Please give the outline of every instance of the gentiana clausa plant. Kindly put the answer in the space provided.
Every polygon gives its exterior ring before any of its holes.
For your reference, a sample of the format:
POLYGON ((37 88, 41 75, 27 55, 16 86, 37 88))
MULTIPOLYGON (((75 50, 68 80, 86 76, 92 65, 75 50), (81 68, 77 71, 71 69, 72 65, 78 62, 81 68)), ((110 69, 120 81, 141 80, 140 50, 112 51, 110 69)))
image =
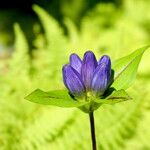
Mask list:
POLYGON ((111 105, 131 99, 131 97, 127 94, 125 90, 131 85, 136 76, 138 67, 142 56, 145 51, 150 46, 146 46, 136 50, 132 53, 126 56, 111 62, 110 56, 104 55, 97 61, 95 56, 93 52, 89 51, 85 52, 84 56, 82 61, 77 54, 70 54, 70 60, 69 64, 63 66, 62 71, 64 84, 67 88, 63 90, 57 90, 46 92, 41 91, 43 90, 38 89, 34 91, 25 98, 28 100, 36 103, 48 105, 53 105, 61 107, 65 107, 69 108, 72 107, 76 107, 80 109, 85 113, 89 114, 89 116, 91 131, 92 149, 97 150, 94 117, 94 111, 99 108, 104 104, 111 104, 111 105))

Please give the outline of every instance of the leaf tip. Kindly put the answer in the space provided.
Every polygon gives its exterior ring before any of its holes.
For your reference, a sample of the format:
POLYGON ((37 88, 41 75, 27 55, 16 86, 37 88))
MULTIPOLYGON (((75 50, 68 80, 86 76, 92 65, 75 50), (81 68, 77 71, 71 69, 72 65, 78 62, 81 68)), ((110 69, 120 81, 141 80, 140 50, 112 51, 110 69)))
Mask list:
POLYGON ((32 101, 32 99, 36 92, 37 94, 40 90, 41 89, 37 89, 35 90, 23 98, 29 101, 32 101))

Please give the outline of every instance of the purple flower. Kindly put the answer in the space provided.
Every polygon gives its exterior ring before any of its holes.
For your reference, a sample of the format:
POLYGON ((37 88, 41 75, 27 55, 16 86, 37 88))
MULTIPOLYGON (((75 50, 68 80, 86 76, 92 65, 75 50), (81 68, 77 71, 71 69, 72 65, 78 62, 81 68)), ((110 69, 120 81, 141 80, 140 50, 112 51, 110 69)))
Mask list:
POLYGON ((70 57, 70 64, 63 66, 62 72, 63 74, 63 80, 66 87, 70 92, 73 96, 78 97, 83 97, 83 96, 87 97, 87 93, 92 93, 92 95, 97 96, 102 96, 107 89, 110 83, 111 77, 111 61, 109 57, 110 56, 105 55, 101 57, 101 59, 97 62, 96 58, 93 52, 91 51, 87 51, 84 55, 83 62, 79 57, 79 56, 75 54, 71 54, 70 57))

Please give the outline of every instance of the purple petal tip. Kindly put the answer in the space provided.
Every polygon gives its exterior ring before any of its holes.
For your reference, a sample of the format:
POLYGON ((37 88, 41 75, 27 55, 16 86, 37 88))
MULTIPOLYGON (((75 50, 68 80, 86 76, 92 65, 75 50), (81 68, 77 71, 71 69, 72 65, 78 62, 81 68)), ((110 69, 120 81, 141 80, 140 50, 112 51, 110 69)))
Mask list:
POLYGON ((82 79, 84 83, 87 90, 91 89, 90 88, 93 75, 94 71, 97 66, 97 61, 95 56, 93 52, 91 51, 87 51, 84 55, 83 61, 82 65, 81 72, 82 79))
POLYGON ((80 75, 81 71, 82 61, 78 55, 74 53, 70 55, 70 63, 71 67, 73 67, 80 75))

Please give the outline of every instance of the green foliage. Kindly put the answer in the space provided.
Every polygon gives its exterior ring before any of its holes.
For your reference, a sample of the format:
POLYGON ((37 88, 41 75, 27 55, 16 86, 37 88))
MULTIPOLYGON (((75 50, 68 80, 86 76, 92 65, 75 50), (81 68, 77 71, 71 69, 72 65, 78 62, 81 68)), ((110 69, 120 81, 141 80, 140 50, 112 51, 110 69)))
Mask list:
MULTIPOLYGON (((15 36, 16 40, 15 45, 16 48, 10 60, 1 62, 1 66, 6 69, 0 72, 0 84, 1 82, 0 91, 0 150, 48 150, 46 149, 56 150, 60 149, 63 150, 69 149, 74 150, 90 150, 90 137, 88 120, 88 116, 77 109, 67 109, 47 106, 43 106, 26 101, 24 97, 34 89, 39 88, 46 91, 58 89, 62 89, 61 70, 62 65, 67 61, 67 57, 71 50, 82 55, 88 49, 94 50, 98 57, 99 55, 105 53, 110 54, 113 59, 118 58, 130 52, 129 50, 135 49, 140 46, 149 44, 149 33, 147 29, 147 19, 143 19, 143 16, 147 16, 149 10, 144 8, 150 4, 149 0, 142 2, 137 0, 136 7, 135 6, 134 0, 127 0, 119 16, 114 12, 107 12, 116 18, 113 23, 107 28, 98 23, 102 16, 96 15, 89 16, 91 13, 82 20, 81 25, 81 32, 77 31, 74 25, 71 21, 66 21, 66 23, 69 27, 70 38, 64 35, 56 21, 43 10, 37 6, 33 9, 41 16, 41 20, 45 33, 42 37, 42 41, 40 35, 34 40, 44 42, 40 48, 37 44, 32 53, 32 60, 29 56, 28 51, 28 45, 24 34, 18 25, 15 25, 15 36), (142 11, 137 11, 138 8, 142 8, 142 11), (137 17, 133 17, 135 12, 137 17)), ((150 90, 149 61, 149 52, 146 53, 139 69, 140 74, 138 74, 136 82, 128 89, 129 95, 132 95, 133 100, 131 100, 113 105, 103 105, 95 112, 96 128, 96 133, 98 145, 98 149, 107 150, 143 150, 150 149, 149 138, 150 140, 150 131, 149 127, 150 119, 150 99, 149 88, 150 90)), ((100 4, 91 12, 98 11, 101 6, 100 4)), ((102 7, 108 7, 106 5, 102 7)))
POLYGON ((135 51, 131 54, 122 58, 119 59, 115 61, 112 65, 112 67, 114 71, 114 80, 112 85, 111 86, 116 89, 127 89, 131 84, 135 78, 136 76, 138 67, 142 56, 145 51, 146 50, 150 47, 148 46, 141 48, 135 51))
POLYGON ((46 81, 43 81, 47 86, 47 78, 53 78, 52 83, 51 82, 52 86, 54 82, 54 84, 59 84, 59 82, 58 82, 61 78, 61 73, 57 71, 61 71, 61 65, 65 63, 66 63, 66 59, 64 59, 67 55, 69 53, 64 53, 63 51, 64 49, 68 49, 67 44, 67 38, 64 36, 63 31, 59 26, 59 25, 55 19, 53 18, 46 12, 43 9, 36 5, 34 5, 33 8, 34 10, 37 14, 42 23, 45 33, 45 39, 46 39, 45 43, 46 43, 44 47, 39 49, 37 53, 36 51, 36 55, 35 57, 40 57, 40 62, 37 58, 34 63, 35 67, 38 67, 40 75, 39 75, 41 79, 42 80, 46 79, 46 81), (41 68, 44 66, 46 66, 46 68, 50 67, 50 70, 44 69, 43 69, 41 73, 41 68))
POLYGON ((108 97, 105 98, 107 99, 100 100, 98 99, 94 101, 101 104, 116 104, 117 103, 126 101, 131 99, 131 97, 122 89, 123 90, 113 91, 112 95, 111 93, 108 97))
POLYGON ((25 98, 28 100, 36 103, 48 105, 53 105, 63 107, 78 107, 83 105, 87 103, 85 102, 79 102, 72 99, 68 93, 68 91, 64 90, 57 90, 48 92, 44 92, 39 89, 38 89, 34 91, 33 92, 25 98))
POLYGON ((29 50, 27 42, 23 33, 20 28, 18 24, 16 24, 14 25, 15 37, 15 44, 14 49, 15 47, 15 52, 13 53, 12 58, 10 61, 10 74, 11 72, 13 76, 19 75, 24 78, 24 77, 28 75, 30 66, 29 62, 30 60, 29 61, 29 56, 28 54, 29 50))

